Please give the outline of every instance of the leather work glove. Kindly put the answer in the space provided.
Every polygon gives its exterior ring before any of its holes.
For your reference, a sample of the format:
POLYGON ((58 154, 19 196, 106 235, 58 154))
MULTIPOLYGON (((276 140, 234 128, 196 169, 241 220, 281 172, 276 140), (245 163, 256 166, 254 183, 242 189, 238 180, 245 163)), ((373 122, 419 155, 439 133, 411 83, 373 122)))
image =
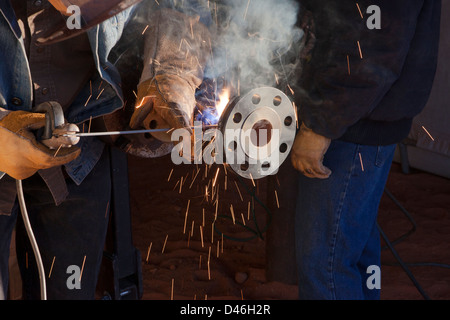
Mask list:
POLYGON ((294 142, 292 150, 291 158, 293 166, 304 175, 309 178, 314 178, 325 179, 329 178, 331 174, 331 170, 323 165, 323 158, 329 147, 332 139, 330 139, 315 133, 304 124, 302 124, 294 142))
POLYGON ((57 150, 52 150, 37 141, 35 136, 32 130, 37 130, 45 126, 45 114, 41 113, 34 113, 22 111, 10 111, 0 108, 0 171, 4 172, 13 178, 18 180, 22 180, 31 176, 41 169, 47 169, 65 164, 77 158, 80 153, 80 149, 76 147, 66 148, 61 148, 57 150))
MULTIPOLYGON (((196 105, 195 92, 202 82, 204 70, 210 51, 210 35, 208 29, 200 22, 198 17, 192 17, 171 9, 161 9, 151 15, 148 19, 150 24, 145 34, 145 45, 144 68, 138 88, 135 110, 130 121, 130 128, 135 129, 142 128, 149 129, 172 129, 185 128, 192 133, 191 129, 194 110, 196 105)), ((163 132, 152 134, 155 138, 165 142, 171 142, 170 133, 163 132)))

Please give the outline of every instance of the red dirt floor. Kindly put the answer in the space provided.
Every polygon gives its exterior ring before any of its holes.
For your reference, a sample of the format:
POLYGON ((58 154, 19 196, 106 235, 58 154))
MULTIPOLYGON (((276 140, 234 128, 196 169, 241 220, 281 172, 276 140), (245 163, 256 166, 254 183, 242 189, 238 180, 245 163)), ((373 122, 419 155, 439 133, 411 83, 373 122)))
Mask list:
MULTIPOLYGON (((256 225, 248 219, 248 204, 251 198, 233 174, 221 166, 213 191, 212 187, 218 167, 214 166, 206 170, 205 166, 188 165, 174 166, 169 157, 154 159, 140 159, 130 156, 129 163, 133 235, 135 246, 142 252, 143 300, 206 300, 293 300, 297 299, 297 286, 266 280, 266 241, 253 235, 243 225, 254 230, 256 225), (213 227, 224 234, 223 240, 220 234, 212 232, 212 223, 216 215, 216 204, 217 194, 219 195, 218 218, 213 227), (209 192, 207 197, 205 191, 206 185, 209 192)), ((417 228, 408 236, 394 246, 404 263, 421 263, 450 264, 450 180, 415 170, 407 175, 402 173, 399 165, 394 164, 386 187, 411 215, 417 228)), ((383 249, 382 255, 381 300, 424 300, 423 296, 388 249, 383 249)), ((431 300, 450 300, 450 270, 441 265, 427 266, 409 266, 413 276, 431 300)), ((385 193, 380 206, 379 224, 391 241, 410 231, 413 223, 385 193)), ((264 179, 256 182, 257 197, 264 201, 264 179)), ((256 210, 256 220, 261 228, 265 223, 265 210, 256 210)), ((245 181, 246 185, 251 185, 252 181, 245 181)))

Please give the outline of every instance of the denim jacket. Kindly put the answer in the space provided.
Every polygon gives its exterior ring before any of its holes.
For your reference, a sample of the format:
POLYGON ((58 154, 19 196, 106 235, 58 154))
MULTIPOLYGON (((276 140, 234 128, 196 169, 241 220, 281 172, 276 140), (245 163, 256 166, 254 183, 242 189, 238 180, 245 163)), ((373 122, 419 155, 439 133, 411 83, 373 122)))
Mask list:
MULTIPOLYGON (((92 81, 87 83, 65 114, 67 121, 71 123, 79 124, 91 119, 114 112, 124 106, 124 97, 121 87, 121 78, 119 72, 113 63, 108 60, 109 55, 122 36, 124 29, 133 16, 139 6, 145 6, 145 10, 152 10, 155 6, 154 1, 144 0, 144 1, 127 9, 87 31, 97 72, 92 81)), ((19 26, 13 9, 9 0, 0 0, 0 107, 13 111, 18 110, 31 111, 33 95, 31 74, 19 26)), ((83 138, 77 146, 81 148, 81 155, 75 160, 65 166, 67 172, 76 184, 80 184, 93 168, 102 154, 104 146, 103 142, 94 138, 83 138)), ((207 6, 200 0, 185 1, 182 9, 177 5, 179 1, 161 1, 161 6, 174 8, 181 11, 199 14, 203 23, 210 24, 209 12, 205 10, 207 6)))
MULTIPOLYGON (((90 119, 111 113, 124 106, 123 95, 120 85, 120 76, 116 68, 106 59, 114 46, 119 40, 125 26, 136 7, 136 5, 122 12, 91 29, 87 33, 90 42, 95 63, 98 73, 92 84, 88 83, 70 107, 65 115, 68 122, 78 124, 90 119), (93 99, 87 104, 85 104, 90 94, 90 86, 97 89, 103 81, 103 91, 98 99, 93 99)), ((20 110, 31 111, 33 103, 33 91, 30 70, 21 34, 14 11, 9 0, 0 0, 0 106, 11 111, 20 110)), ((97 139, 81 139, 79 146, 82 151, 80 157, 66 165, 66 171, 76 183, 80 184, 96 164, 104 148, 104 144, 97 139)))

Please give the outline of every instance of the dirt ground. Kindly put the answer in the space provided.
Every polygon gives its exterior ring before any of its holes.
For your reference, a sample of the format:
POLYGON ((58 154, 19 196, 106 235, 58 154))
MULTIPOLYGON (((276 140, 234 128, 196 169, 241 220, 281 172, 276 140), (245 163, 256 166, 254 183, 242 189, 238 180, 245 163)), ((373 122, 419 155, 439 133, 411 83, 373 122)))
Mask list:
MULTIPOLYGON (((130 156, 129 164, 134 245, 141 251, 144 289, 143 300, 196 299, 295 300, 297 296, 297 285, 266 280, 266 241, 264 237, 269 212, 263 206, 266 196, 265 181, 242 181, 222 166, 173 166, 170 157, 155 159, 140 159, 130 156), (255 212, 250 210, 254 202, 255 212), (255 198, 250 192, 255 190, 255 198)), ((411 271, 419 286, 430 299, 450 300, 450 269, 440 264, 450 264, 450 180, 414 170, 408 176, 401 172, 400 166, 394 165, 391 171, 387 188, 411 215, 411 221, 385 193, 380 207, 379 224, 391 241, 400 237, 415 227, 407 237, 395 244, 395 249, 411 271)), ((384 248, 382 254, 382 300, 421 300, 425 298, 408 275, 399 265, 390 250, 384 248)))

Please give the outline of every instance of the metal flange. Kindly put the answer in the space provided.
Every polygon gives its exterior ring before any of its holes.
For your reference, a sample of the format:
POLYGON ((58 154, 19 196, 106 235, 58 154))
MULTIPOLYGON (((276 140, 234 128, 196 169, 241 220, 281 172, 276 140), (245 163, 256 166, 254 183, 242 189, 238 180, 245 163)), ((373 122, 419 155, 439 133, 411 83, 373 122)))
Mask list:
POLYGON ((222 133, 225 158, 226 163, 240 176, 250 179, 260 179, 277 173, 278 169, 288 156, 292 148, 296 133, 296 112, 290 99, 281 91, 272 87, 261 87, 250 91, 246 95, 236 98, 230 102, 219 121, 219 129, 222 133))

